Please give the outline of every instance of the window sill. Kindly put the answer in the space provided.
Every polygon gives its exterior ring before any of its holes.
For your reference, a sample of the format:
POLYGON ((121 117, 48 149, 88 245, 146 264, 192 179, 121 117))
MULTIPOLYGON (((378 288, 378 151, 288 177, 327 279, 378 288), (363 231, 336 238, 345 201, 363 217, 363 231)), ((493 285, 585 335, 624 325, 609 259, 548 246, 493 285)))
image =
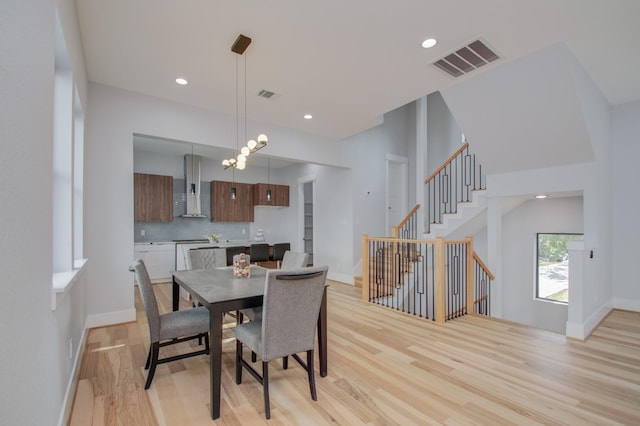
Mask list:
POLYGON ((73 270, 66 272, 54 273, 52 281, 52 311, 55 311, 60 301, 68 294, 75 284, 79 275, 84 269, 88 260, 86 259, 75 260, 73 270))
POLYGON ((539 298, 539 297, 534 299, 535 301, 540 302, 567 306, 569 302, 568 302, 557 300, 543 298, 539 298))

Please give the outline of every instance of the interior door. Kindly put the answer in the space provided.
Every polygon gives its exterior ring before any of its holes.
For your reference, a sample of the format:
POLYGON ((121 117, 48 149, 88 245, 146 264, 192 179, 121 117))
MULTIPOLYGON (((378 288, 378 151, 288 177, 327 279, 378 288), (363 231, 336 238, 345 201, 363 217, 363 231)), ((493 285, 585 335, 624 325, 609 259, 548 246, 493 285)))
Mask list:
POLYGON ((391 235, 391 227, 396 226, 402 221, 408 212, 408 158, 387 155, 386 198, 386 216, 385 220, 387 237, 391 235))

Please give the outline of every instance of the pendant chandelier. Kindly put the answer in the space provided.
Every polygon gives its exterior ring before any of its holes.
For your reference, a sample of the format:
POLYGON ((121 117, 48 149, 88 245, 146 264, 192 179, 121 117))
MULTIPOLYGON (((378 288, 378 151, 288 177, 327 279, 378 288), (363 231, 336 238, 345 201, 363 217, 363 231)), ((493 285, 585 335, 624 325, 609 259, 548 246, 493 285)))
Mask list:
MULTIPOLYGON (((246 145, 239 149, 240 118, 239 111, 239 56, 242 56, 251 42, 251 38, 240 34, 232 46, 231 51, 237 54, 236 59, 236 150, 233 157, 222 161, 222 165, 225 170, 231 167, 235 169, 243 170, 246 166, 246 161, 249 156, 267 145, 268 139, 265 134, 259 134, 256 140, 252 139, 248 141, 246 145)), ((244 138, 247 139, 247 115, 246 111, 247 107, 246 94, 247 90, 246 77, 246 55, 244 58, 244 138)))

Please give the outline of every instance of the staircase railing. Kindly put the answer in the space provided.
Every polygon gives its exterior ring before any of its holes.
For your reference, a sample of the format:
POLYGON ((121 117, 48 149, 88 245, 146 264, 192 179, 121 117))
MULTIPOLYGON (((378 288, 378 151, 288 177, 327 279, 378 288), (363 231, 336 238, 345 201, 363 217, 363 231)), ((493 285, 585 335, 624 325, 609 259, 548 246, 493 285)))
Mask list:
POLYGON ((472 191, 486 189, 486 182, 481 165, 477 162, 475 154, 470 154, 468 142, 457 151, 430 176, 425 181, 425 198, 427 205, 426 211, 427 221, 427 234, 432 224, 442 223, 444 213, 457 213, 458 203, 471 201, 472 191))
POLYGON ((407 215, 398 225, 391 228, 391 234, 392 238, 416 239, 418 234, 418 223, 417 212, 420 207, 418 203, 407 215))
POLYGON ((490 301, 491 283, 495 278, 488 268, 474 251, 473 256, 474 280, 473 284, 475 297, 473 308, 473 313, 490 316, 490 301))
POLYGON ((442 237, 435 240, 423 240, 392 238, 375 238, 363 235, 362 247, 363 253, 362 294, 363 300, 422 317, 440 323, 471 313, 490 315, 490 286, 493 276, 473 251, 473 241, 470 236, 461 241, 445 241, 442 237))

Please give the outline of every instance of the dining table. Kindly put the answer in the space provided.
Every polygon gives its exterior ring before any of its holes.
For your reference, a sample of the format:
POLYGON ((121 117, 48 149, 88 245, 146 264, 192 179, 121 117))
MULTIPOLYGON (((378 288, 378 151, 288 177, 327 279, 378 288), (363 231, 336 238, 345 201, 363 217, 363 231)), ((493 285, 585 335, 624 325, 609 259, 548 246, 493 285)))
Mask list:
MULTIPOLYGON (((223 317, 225 313, 262 305, 267 269, 256 265, 251 265, 249 276, 242 278, 236 277, 233 272, 233 267, 227 267, 173 271, 172 302, 174 311, 179 310, 180 289, 181 287, 192 295, 194 299, 209 310, 210 316, 210 387, 211 415, 212 419, 217 419, 220 415, 222 350, 223 317)), ((320 375, 324 378, 328 373, 327 346, 327 317, 326 284, 317 324, 319 369, 320 375)))

